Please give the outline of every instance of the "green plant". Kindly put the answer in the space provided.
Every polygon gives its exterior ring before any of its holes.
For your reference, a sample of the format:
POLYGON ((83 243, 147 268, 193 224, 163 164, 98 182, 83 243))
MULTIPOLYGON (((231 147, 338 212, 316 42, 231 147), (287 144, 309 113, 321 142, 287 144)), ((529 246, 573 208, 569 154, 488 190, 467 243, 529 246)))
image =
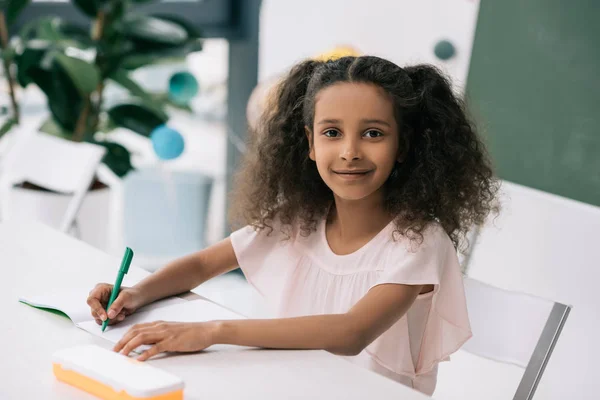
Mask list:
POLYGON ((27 22, 9 43, 7 29, 30 0, 0 0, 0 42, 5 73, 10 85, 13 112, 4 129, 8 130, 12 124, 19 122, 19 108, 14 96, 13 81, 22 87, 32 84, 37 85, 46 96, 51 117, 40 129, 76 141, 87 141, 105 146, 108 152, 103 162, 121 178, 131 170, 130 153, 124 146, 106 139, 99 140, 95 134, 100 131, 108 132, 116 127, 124 127, 148 138, 156 127, 166 123, 169 117, 166 111, 169 100, 146 91, 130 77, 131 71, 146 65, 182 58, 188 53, 201 50, 200 31, 176 17, 165 15, 143 15, 135 11, 136 3, 147 3, 149 0, 73 0, 74 5, 90 19, 90 29, 50 16, 27 22), (130 95, 125 101, 107 108, 103 100, 105 87, 109 81, 126 89, 130 95))

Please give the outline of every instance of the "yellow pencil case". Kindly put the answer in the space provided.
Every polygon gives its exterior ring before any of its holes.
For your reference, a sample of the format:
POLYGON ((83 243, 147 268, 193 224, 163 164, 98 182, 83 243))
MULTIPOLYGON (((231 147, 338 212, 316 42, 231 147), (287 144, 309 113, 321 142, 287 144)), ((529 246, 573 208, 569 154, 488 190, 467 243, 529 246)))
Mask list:
POLYGON ((95 345, 84 345, 56 351, 53 356, 53 372, 57 379, 105 400, 178 400, 183 399, 184 382, 179 378, 163 370, 95 345))

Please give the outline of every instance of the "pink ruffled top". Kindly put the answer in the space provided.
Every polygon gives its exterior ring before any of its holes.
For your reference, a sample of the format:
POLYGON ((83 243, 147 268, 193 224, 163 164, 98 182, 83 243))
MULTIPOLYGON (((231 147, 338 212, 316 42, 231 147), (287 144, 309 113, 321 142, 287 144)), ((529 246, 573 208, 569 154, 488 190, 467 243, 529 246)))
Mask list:
POLYGON ((306 237, 296 233, 287 241, 277 225, 269 235, 267 230, 257 232, 248 226, 232 233, 231 240, 240 267, 249 281, 274 308, 277 317, 288 317, 346 312, 374 286, 382 284, 403 284, 434 285, 434 291, 419 296, 408 312, 357 356, 344 358, 414 388, 430 396, 435 388, 438 362, 445 360, 471 337, 462 277, 456 252, 449 237, 439 225, 433 224, 423 231, 424 241, 420 244, 398 235, 393 239, 394 222, 389 224, 364 246, 349 255, 337 255, 328 246, 324 219, 315 232, 306 237))

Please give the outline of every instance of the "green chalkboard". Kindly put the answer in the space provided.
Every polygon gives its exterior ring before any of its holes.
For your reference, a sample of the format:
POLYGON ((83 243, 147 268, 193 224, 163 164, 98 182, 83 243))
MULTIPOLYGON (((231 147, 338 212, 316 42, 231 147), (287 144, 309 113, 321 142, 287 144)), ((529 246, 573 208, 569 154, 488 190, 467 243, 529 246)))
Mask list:
POLYGON ((514 182, 585 202, 600 206, 600 1, 534 0, 481 0, 466 91, 468 104, 483 131, 499 177, 514 182))

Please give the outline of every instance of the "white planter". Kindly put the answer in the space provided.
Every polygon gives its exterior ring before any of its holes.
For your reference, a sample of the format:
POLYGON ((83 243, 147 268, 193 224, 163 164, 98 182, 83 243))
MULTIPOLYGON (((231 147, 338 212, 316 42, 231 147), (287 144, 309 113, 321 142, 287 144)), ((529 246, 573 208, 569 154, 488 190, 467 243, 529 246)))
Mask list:
MULTIPOLYGON (((76 226, 69 232, 74 236, 91 245, 104 251, 109 251, 110 241, 110 215, 111 189, 107 187, 88 192, 76 217, 76 226)), ((36 220, 54 228, 58 228, 67 208, 71 196, 44 191, 14 187, 10 192, 11 219, 28 220, 36 220)))

